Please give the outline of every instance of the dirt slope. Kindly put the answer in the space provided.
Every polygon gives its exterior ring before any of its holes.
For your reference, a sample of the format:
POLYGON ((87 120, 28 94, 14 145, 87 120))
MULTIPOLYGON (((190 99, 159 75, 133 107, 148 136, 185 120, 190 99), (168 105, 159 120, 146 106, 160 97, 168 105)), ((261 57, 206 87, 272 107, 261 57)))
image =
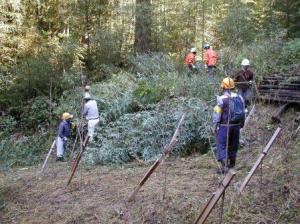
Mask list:
MULTIPOLYGON (((1 173, 0 194, 6 205, 5 209, 0 210, 0 223, 191 223, 212 193, 217 187, 222 177, 216 174, 216 163, 212 153, 205 155, 195 155, 185 158, 168 158, 166 163, 154 173, 139 193, 135 202, 127 203, 126 200, 150 164, 131 163, 121 167, 97 167, 89 168, 81 166, 70 186, 66 186, 67 179, 70 173, 70 164, 51 162, 49 167, 42 175, 38 174, 39 168, 35 167, 16 168, 6 173, 1 173)), ((299 164, 299 148, 290 146, 285 148, 292 129, 292 118, 295 111, 289 111, 285 117, 283 124, 284 131, 270 152, 263 166, 263 184, 261 185, 258 173, 246 189, 245 195, 240 198, 236 198, 236 190, 258 156, 259 152, 268 141, 277 125, 270 124, 270 118, 273 107, 259 106, 255 117, 249 124, 245 137, 251 144, 244 147, 239 153, 239 160, 237 166, 237 174, 226 195, 224 215, 224 223, 297 223, 299 212, 300 193, 299 188, 299 172, 296 171, 299 164), (290 164, 295 164, 288 170, 290 164)), ((209 218, 208 223, 218 223, 219 207, 218 205, 209 218)))

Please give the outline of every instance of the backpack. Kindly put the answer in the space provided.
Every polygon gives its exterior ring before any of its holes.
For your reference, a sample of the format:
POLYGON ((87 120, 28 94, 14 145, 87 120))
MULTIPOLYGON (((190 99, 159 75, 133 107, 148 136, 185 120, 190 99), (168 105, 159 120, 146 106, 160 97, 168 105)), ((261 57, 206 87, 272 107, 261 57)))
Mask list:
POLYGON ((237 123, 244 122, 245 118, 245 109, 244 104, 242 100, 239 96, 235 96, 237 97, 231 97, 230 100, 230 122, 233 123, 237 123))

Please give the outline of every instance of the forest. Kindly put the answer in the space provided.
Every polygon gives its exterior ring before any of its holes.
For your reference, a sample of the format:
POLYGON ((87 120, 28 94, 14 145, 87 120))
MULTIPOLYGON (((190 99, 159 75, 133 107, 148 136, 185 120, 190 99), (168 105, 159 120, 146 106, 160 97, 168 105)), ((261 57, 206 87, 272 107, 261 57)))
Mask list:
MULTIPOLYGON (((217 95, 221 95, 220 82, 226 77, 233 76, 235 72, 241 68, 241 61, 246 58, 250 61, 257 86, 272 74, 288 74, 294 72, 299 74, 300 58, 300 0, 113 0, 0 0, 0 173, 12 172, 16 169, 33 169, 40 166, 57 134, 59 122, 64 111, 74 115, 73 124, 80 127, 82 120, 82 104, 85 85, 90 86, 92 98, 96 100, 100 114, 100 123, 96 129, 94 140, 87 148, 80 164, 86 172, 94 172, 98 169, 111 170, 117 178, 126 167, 130 166, 125 172, 134 183, 131 168, 135 167, 142 176, 141 166, 147 166, 157 159, 163 151, 165 145, 169 143, 178 122, 183 113, 187 113, 178 140, 171 154, 176 169, 192 169, 190 175, 195 176, 193 168, 201 169, 202 165, 196 164, 204 155, 206 167, 213 167, 213 162, 209 161, 210 152, 215 145, 215 140, 211 130, 213 108, 217 95), (204 59, 205 50, 203 46, 208 43, 218 53, 218 60, 213 81, 207 74, 204 59), (197 48, 196 60, 197 72, 192 73, 184 63, 185 56, 189 53, 191 48, 197 48), (180 161, 188 161, 192 157, 190 166, 185 164, 181 168, 180 161)), ((49 220, 44 219, 24 218, 16 218, 18 223, 191 223, 194 217, 189 213, 182 217, 176 212, 181 206, 170 209, 163 207, 169 216, 164 216, 157 209, 151 221, 151 214, 146 213, 144 219, 140 219, 139 207, 130 207, 135 211, 131 218, 119 214, 123 208, 105 208, 113 212, 91 221, 84 216, 63 218, 59 215, 49 220)), ((254 215, 249 213, 242 222, 243 212, 233 221, 228 221, 239 208, 232 206, 224 217, 225 223, 295 223, 299 214, 297 207, 289 214, 280 214, 285 218, 270 222, 275 212, 261 217, 260 222, 254 215)), ((74 128, 68 144, 67 158, 71 159, 79 148, 75 141, 77 133, 74 128)), ((0 216, 5 213, 10 196, 6 196, 4 183, 0 192, 0 216)), ((255 124, 268 133, 276 129, 274 125, 255 120, 255 124)), ((270 105, 259 104, 263 111, 261 117, 266 116, 274 110, 270 105)), ((2 223, 13 223, 13 216, 8 211, 2 223)), ((50 161, 49 170, 53 169, 58 173, 54 157, 50 161)), ((257 146, 266 143, 261 139, 253 144, 257 146)), ((142 208, 144 212, 150 209, 149 205, 142 208)), ((192 207, 193 212, 198 211, 198 207, 192 207)), ((44 178, 49 181, 50 175, 44 178)), ((123 185, 120 181, 116 186, 123 185)), ((147 194, 147 200, 152 198, 147 194)), ((212 223, 218 222, 213 218, 212 223)))

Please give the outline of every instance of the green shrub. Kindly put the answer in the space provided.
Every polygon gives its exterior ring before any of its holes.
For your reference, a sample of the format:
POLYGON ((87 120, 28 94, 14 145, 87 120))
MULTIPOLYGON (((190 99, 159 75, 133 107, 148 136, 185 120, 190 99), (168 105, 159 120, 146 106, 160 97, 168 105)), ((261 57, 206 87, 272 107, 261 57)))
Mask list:
POLYGON ((286 58, 286 62, 293 63, 298 62, 300 58, 300 38, 296 38, 296 39, 289 41, 285 47, 284 48, 284 53, 286 58))
POLYGON ((21 122, 24 128, 31 129, 35 129, 35 130, 39 127, 43 126, 47 126, 49 123, 49 118, 50 114, 49 105, 46 98, 44 97, 39 96, 34 99, 27 107, 24 107, 23 112, 21 116, 21 122))
POLYGON ((0 136, 3 135, 12 133, 14 131, 17 124, 17 122, 13 116, 9 115, 4 115, 6 116, 0 116, 0 130, 1 128, 0 134, 1 132, 0 136))

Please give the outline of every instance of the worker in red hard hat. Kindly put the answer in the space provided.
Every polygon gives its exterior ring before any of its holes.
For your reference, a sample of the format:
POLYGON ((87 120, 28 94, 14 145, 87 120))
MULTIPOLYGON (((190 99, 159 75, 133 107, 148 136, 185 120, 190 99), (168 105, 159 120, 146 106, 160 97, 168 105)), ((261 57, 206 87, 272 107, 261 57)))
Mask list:
POLYGON ((208 74, 211 76, 213 76, 215 72, 218 56, 217 54, 207 42, 206 44, 204 44, 205 53, 204 56, 204 61, 206 68, 207 66, 208 74))
POLYGON ((195 47, 191 48, 189 55, 188 53, 187 56, 185 58, 184 62, 188 67, 191 70, 195 70, 196 68, 195 64, 197 51, 195 47))

